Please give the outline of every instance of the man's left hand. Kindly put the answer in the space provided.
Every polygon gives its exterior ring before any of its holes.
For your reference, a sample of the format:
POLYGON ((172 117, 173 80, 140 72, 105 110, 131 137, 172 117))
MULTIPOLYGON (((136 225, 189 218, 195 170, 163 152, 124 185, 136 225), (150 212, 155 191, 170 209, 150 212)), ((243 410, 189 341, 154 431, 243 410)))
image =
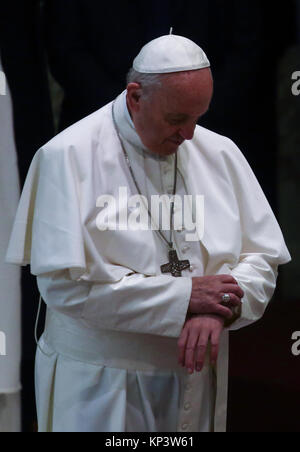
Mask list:
POLYGON ((211 364, 214 365, 217 361, 219 346, 220 335, 224 328, 224 320, 220 317, 212 315, 200 315, 196 316, 192 316, 187 319, 178 341, 179 364, 187 368, 191 375, 195 369, 198 373, 203 369, 208 345, 210 341, 211 353, 211 364))

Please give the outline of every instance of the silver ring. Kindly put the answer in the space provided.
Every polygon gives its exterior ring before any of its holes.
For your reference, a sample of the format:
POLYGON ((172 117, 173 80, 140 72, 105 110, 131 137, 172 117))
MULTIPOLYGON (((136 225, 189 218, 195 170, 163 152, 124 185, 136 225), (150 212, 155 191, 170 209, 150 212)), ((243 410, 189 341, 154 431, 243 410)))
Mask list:
POLYGON ((226 304, 228 304, 231 300, 231 299, 230 295, 226 293, 226 295, 225 293, 222 297, 222 302, 226 304))

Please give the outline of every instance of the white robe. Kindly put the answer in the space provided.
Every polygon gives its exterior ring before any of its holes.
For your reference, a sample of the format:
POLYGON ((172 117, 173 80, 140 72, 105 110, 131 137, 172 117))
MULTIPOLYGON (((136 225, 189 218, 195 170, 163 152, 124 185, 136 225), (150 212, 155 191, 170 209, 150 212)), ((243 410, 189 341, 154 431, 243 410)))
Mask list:
MULTIPOLYGON (((222 333, 219 357, 216 369, 211 367, 207 358, 203 372, 189 376, 177 363, 177 341, 185 321, 192 288, 192 277, 207 275, 232 274, 245 292, 241 316, 230 329, 236 329, 248 325, 261 317, 275 288, 278 265, 289 261, 290 257, 277 222, 251 170, 239 150, 229 139, 197 126, 193 140, 182 145, 178 152, 178 194, 205 195, 205 231, 202 240, 186 242, 186 229, 175 232, 174 239, 179 258, 191 260, 191 270, 184 270, 182 279, 160 274, 160 266, 168 261, 168 249, 156 232, 121 230, 100 231, 97 227, 97 219, 100 209, 96 207, 98 196, 110 194, 118 200, 119 187, 128 187, 129 197, 137 193, 126 163, 112 120, 112 103, 56 136, 36 154, 27 179, 12 235, 7 257, 8 261, 24 265, 30 264, 32 273, 37 276, 40 292, 48 307, 46 329, 39 343, 36 364, 36 396, 40 431, 135 431, 168 432, 226 431, 228 360, 228 329, 222 333)), ((174 156, 162 157, 154 155, 145 149, 134 129, 127 110, 124 92, 116 102, 116 120, 144 196, 172 192, 174 156)))

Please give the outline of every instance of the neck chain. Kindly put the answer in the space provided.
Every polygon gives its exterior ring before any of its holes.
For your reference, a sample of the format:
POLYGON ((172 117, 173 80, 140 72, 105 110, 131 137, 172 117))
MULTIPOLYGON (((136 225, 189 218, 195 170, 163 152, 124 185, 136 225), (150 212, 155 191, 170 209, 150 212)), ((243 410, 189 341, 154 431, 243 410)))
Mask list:
MULTIPOLYGON (((161 266, 161 270, 163 274, 170 273, 175 277, 182 277, 182 270, 190 269, 190 263, 188 260, 180 261, 178 258, 177 252, 174 248, 173 238, 174 212, 174 197, 176 193, 177 185, 177 171, 178 157, 176 151, 175 158, 174 178, 173 195, 173 199, 171 205, 170 230, 170 241, 168 241, 159 229, 155 230, 160 236, 167 245, 169 249, 169 262, 161 266)), ((112 106, 112 114, 114 126, 122 148, 124 154, 125 160, 127 164, 138 193, 142 196, 142 194, 134 174, 128 154, 126 150, 117 125, 114 112, 115 101, 112 106)), ((148 205, 148 208, 147 208, 150 220, 154 222, 148 205)))

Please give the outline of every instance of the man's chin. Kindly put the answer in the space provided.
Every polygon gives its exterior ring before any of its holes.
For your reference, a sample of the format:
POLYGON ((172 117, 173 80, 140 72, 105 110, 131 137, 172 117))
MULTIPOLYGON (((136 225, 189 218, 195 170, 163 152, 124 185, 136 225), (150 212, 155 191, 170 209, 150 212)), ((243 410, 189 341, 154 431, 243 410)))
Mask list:
POLYGON ((178 150, 179 146, 174 147, 171 151, 171 149, 165 150, 161 150, 160 152, 156 152, 160 155, 163 156, 167 156, 175 154, 178 150))
POLYGON ((170 155, 174 154, 178 151, 179 147, 180 146, 175 146, 177 147, 172 150, 168 151, 166 151, 164 155, 170 155))
POLYGON ((167 147, 166 145, 165 153, 166 155, 170 155, 176 153, 181 145, 182 145, 182 142, 178 143, 170 141, 169 140, 167 147))
POLYGON ((182 144, 182 142, 177 142, 169 140, 168 140, 162 148, 162 152, 160 152, 164 155, 171 155, 177 152, 179 148, 182 144))
POLYGON ((164 144, 160 146, 155 148, 153 146, 152 150, 149 146, 149 150, 155 153, 156 154, 163 156, 167 156, 170 155, 175 154, 182 143, 177 143, 169 140, 164 143, 164 144))

